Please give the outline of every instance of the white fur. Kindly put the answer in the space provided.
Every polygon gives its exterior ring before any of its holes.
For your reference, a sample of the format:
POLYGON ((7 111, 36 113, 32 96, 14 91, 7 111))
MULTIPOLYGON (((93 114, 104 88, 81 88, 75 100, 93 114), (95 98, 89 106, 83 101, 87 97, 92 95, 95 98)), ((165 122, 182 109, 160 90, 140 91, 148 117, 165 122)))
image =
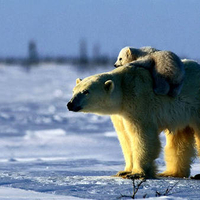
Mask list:
POLYGON ((168 95, 173 97, 177 96, 180 92, 182 88, 183 81, 185 73, 185 70, 182 63, 180 59, 177 55, 172 52, 168 51, 160 51, 156 49, 149 47, 144 47, 140 49, 138 49, 130 47, 126 47, 121 50, 119 54, 116 62, 114 65, 115 67, 124 66, 128 63, 131 63, 138 67, 142 67, 150 70, 151 73, 153 78, 153 84, 154 92, 159 95, 168 95))
POLYGON ((163 96, 155 95, 152 88, 152 79, 149 72, 142 68, 136 68, 132 65, 125 67, 120 67, 110 72, 96 75, 87 78, 78 83, 74 89, 74 95, 68 106, 72 110, 76 110, 76 106, 81 108, 78 112, 87 112, 110 115, 121 145, 126 164, 124 171, 118 173, 119 176, 135 175, 139 177, 151 178, 156 176, 156 169, 155 160, 159 155, 160 149, 159 132, 166 130, 167 144, 165 150, 165 156, 167 169, 161 176, 188 177, 190 173, 190 168, 195 152, 194 148, 196 147, 200 155, 200 91, 200 67, 195 61, 183 60, 186 71, 186 75, 182 90, 179 96, 174 98, 167 96, 163 96), (105 82, 110 81, 109 86, 105 88, 105 82), (83 94, 86 89, 90 93, 83 94), (197 147, 194 142, 196 140, 197 147))

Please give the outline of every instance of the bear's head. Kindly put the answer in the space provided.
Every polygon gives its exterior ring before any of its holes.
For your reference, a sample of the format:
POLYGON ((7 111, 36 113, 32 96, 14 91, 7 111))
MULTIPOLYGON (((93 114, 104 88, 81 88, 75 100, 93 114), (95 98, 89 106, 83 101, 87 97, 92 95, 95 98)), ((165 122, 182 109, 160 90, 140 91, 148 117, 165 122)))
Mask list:
POLYGON ((119 85, 121 84, 113 80, 115 79, 111 74, 107 73, 103 73, 105 74, 102 74, 91 76, 82 80, 81 79, 77 79, 76 81, 76 85, 73 90, 73 95, 72 99, 68 102, 67 106, 70 111, 79 112, 91 113, 107 115, 118 113, 121 105, 121 87, 119 90, 119 85))
POLYGON ((114 65, 114 67, 117 67, 115 68, 122 66, 131 62, 137 59, 137 49, 136 49, 129 47, 124 47, 119 53, 117 60, 114 65))

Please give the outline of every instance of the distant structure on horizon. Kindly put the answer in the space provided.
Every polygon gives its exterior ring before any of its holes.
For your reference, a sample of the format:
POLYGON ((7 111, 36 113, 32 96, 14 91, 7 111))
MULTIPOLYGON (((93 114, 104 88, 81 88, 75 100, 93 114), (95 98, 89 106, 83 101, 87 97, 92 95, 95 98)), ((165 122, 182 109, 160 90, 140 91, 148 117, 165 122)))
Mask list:
POLYGON ((79 51, 80 57, 80 58, 79 62, 84 65, 85 64, 89 63, 88 62, 87 46, 87 44, 85 38, 84 40, 83 38, 80 42, 79 46, 80 52, 79 51))
POLYGON ((29 43, 28 48, 28 61, 29 65, 36 64, 40 63, 39 62, 39 56, 37 51, 37 47, 35 41, 31 40, 29 43))
POLYGON ((88 68, 88 67, 101 65, 102 66, 113 64, 115 60, 115 58, 109 58, 108 56, 100 54, 100 45, 96 43, 93 47, 92 57, 91 59, 88 55, 87 46, 87 42, 85 39, 81 39, 79 45, 79 56, 70 57, 64 56, 41 56, 39 55, 36 42, 34 40, 30 40, 28 44, 28 53, 27 57, 11 57, 1 58, 0 56, 0 63, 2 63, 8 65, 20 65, 28 67, 31 66, 37 65, 41 63, 51 63, 64 64, 68 64, 75 65, 82 68, 88 68))

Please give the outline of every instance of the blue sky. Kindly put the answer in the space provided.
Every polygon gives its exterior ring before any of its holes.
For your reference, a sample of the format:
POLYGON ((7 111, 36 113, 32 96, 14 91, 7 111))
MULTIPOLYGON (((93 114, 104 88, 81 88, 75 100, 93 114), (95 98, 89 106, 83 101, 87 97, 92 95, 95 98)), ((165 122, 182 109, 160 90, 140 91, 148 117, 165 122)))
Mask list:
POLYGON ((89 55, 92 56, 92 49, 94 44, 99 44, 101 48, 101 53, 114 56, 117 55, 120 49, 125 46, 132 46, 136 47, 147 46, 152 46, 164 50, 171 50, 183 57, 194 58, 200 58, 200 0, 104 0, 32 0, 0 0, 0 56, 27 56, 27 42, 32 39, 37 42, 38 50, 41 55, 58 55, 77 56, 79 53, 79 41, 84 38, 87 42, 89 55))

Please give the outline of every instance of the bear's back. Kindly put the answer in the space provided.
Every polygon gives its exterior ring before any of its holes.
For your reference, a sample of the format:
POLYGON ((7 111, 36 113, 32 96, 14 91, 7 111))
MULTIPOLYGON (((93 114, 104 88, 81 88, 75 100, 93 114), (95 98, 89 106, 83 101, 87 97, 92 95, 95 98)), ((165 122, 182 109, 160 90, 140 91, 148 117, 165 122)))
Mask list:
POLYGON ((156 95, 153 91, 153 83, 152 78, 148 70, 141 68, 136 68, 132 65, 116 69, 114 73, 122 74, 122 87, 124 102, 124 109, 130 113, 133 116, 139 119, 144 119, 144 121, 155 122, 153 123, 158 124, 159 129, 162 130, 166 129, 173 130, 178 127, 182 128, 186 126, 191 123, 191 119, 196 117, 200 110, 200 66, 197 62, 189 60, 182 60, 185 68, 185 77, 182 90, 180 94, 176 97, 170 97, 166 95, 156 95))

